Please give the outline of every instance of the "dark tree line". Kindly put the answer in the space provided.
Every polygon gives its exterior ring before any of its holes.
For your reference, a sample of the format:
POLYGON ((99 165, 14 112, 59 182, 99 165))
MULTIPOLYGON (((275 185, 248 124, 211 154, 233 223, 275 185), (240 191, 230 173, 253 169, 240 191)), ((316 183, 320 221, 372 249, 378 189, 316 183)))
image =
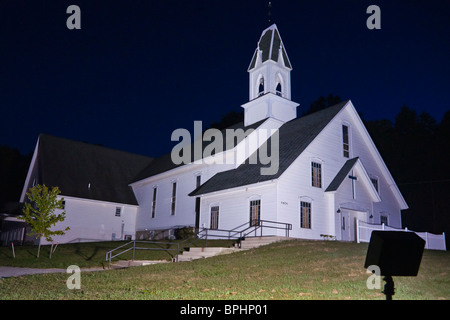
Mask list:
POLYGON ((450 235, 450 165, 449 159, 450 153, 450 110, 446 112, 439 124, 430 114, 423 112, 419 114, 414 110, 404 105, 393 122, 386 119, 371 121, 365 121, 365 125, 410 208, 404 211, 402 218, 404 226, 416 231, 426 231, 434 233, 441 233, 445 231, 447 236, 450 235))
POLYGON ((29 165, 33 154, 23 155, 16 149, 6 146, 0 146, 0 210, 5 203, 10 202, 16 202, 19 200, 26 177, 29 165))

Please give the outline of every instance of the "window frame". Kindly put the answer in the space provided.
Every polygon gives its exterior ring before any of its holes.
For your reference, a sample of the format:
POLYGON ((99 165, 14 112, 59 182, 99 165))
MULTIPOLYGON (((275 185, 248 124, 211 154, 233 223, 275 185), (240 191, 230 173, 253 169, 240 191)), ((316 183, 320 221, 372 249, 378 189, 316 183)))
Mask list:
POLYGON ((171 200, 170 215, 173 216, 175 215, 176 211, 176 201, 177 185, 177 181, 172 181, 172 189, 171 200))
POLYGON ((377 192, 379 196, 380 194, 380 187, 379 178, 376 176, 371 176, 369 177, 372 183, 372 184, 377 192))
POLYGON ((213 230, 218 230, 220 213, 220 206, 218 205, 214 205, 210 207, 210 229, 213 230))
POLYGON ((350 134, 350 128, 349 124, 343 122, 341 131, 342 135, 342 150, 343 157, 348 158, 350 158, 351 155, 350 150, 350 139, 351 141, 350 134), (346 127, 346 131, 345 129, 346 127))
POLYGON ((260 198, 258 199, 249 200, 249 225, 250 227, 254 226, 258 226, 260 225, 261 215, 261 200, 260 198), (256 207, 256 219, 252 219, 255 213, 254 211, 256 207))
POLYGON ((312 229, 312 202, 300 200, 300 228, 303 229, 312 229))
POLYGON ((151 209, 151 217, 154 218, 155 218, 156 214, 156 207, 157 191, 157 186, 154 186, 153 189, 153 195, 151 209))
POLYGON ((322 163, 318 161, 314 160, 312 160, 311 163, 311 186, 313 187, 322 188, 322 163))

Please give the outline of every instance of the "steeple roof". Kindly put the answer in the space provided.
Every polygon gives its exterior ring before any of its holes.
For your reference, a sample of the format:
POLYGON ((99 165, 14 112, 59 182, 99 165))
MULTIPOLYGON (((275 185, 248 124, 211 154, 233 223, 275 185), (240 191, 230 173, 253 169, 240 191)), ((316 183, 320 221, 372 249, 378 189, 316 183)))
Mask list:
POLYGON ((268 60, 278 62, 279 56, 281 52, 283 65, 291 70, 292 68, 282 41, 276 24, 272 24, 272 25, 263 31, 261 36, 249 67, 248 71, 252 70, 255 66, 259 53, 261 56, 261 60, 263 63, 268 60))

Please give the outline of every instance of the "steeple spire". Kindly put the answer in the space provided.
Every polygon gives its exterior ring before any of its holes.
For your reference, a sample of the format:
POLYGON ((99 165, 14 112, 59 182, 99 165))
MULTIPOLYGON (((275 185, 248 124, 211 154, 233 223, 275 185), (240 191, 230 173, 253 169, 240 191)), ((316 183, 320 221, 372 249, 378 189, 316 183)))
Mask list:
POLYGON ((291 91, 290 74, 292 67, 288 57, 286 51, 276 24, 272 24, 262 32, 248 69, 249 75, 249 102, 241 106, 245 109, 244 117, 245 126, 267 118, 272 118, 284 122, 294 119, 296 116, 297 103, 291 101, 291 91))
POLYGON ((250 64, 248 70, 251 79, 250 90, 250 100, 255 98, 264 93, 271 92, 284 97, 290 100, 290 72, 292 68, 276 24, 272 24, 262 32, 250 64), (262 93, 260 89, 263 82, 265 88, 262 93), (279 84, 281 90, 276 90, 279 84))

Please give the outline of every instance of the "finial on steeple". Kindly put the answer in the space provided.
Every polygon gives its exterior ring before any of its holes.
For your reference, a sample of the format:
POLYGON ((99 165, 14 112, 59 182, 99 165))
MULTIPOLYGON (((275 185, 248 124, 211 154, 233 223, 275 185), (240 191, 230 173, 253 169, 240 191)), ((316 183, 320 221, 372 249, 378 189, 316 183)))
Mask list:
POLYGON ((272 5, 271 1, 268 1, 268 6, 267 4, 268 12, 268 23, 271 24, 272 22, 271 13, 272 5))

